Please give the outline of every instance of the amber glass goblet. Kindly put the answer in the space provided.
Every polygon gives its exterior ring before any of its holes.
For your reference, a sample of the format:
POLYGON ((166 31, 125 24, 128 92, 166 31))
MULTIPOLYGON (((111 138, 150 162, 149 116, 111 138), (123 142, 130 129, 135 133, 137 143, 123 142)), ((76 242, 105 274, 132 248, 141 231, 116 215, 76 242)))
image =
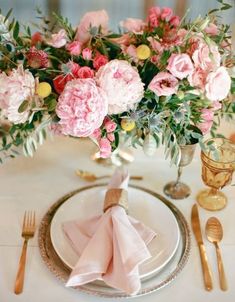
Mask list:
POLYGON ((201 152, 202 170, 202 179, 205 184, 210 187, 210 189, 206 189, 200 192, 197 196, 197 200, 200 206, 208 210, 214 211, 223 209, 227 203, 227 198, 225 194, 219 190, 231 183, 233 174, 235 167, 235 144, 228 140, 221 138, 214 138, 209 140, 205 143, 214 146, 213 151, 209 150, 201 152))

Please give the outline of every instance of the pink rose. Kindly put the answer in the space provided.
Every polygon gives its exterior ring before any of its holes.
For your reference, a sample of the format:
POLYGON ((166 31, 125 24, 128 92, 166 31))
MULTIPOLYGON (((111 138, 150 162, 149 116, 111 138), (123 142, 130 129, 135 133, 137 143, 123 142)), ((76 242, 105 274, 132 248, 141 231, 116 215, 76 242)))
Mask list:
POLYGON ((106 118, 104 122, 104 127, 105 125, 106 130, 108 133, 113 132, 116 128, 117 127, 116 123, 111 120, 112 119, 106 118))
POLYGON ((160 72, 153 78, 148 87, 151 91, 152 91, 158 96, 169 96, 176 93, 178 88, 178 81, 174 76, 167 72, 160 72))
POLYGON ((101 138, 99 142, 100 153, 100 157, 105 158, 107 158, 111 155, 112 149, 110 141, 106 138, 101 138))
POLYGON ((133 18, 129 18, 124 21, 122 21, 120 22, 120 26, 125 28, 126 30, 130 32, 134 32, 136 34, 140 34, 142 33, 144 28, 146 25, 144 21, 140 19, 133 18))
POLYGON ((101 10, 97 11, 92 11, 85 14, 82 18, 79 25, 78 26, 75 39, 83 43, 84 43, 88 42, 91 37, 90 30, 92 27, 96 27, 97 29, 100 27, 102 33, 106 33, 108 28, 108 22, 109 18, 107 12, 104 10, 101 10))
POLYGON ((188 80, 191 86, 197 88, 198 88, 203 91, 205 90, 206 80, 208 73, 204 70, 198 67, 193 72, 193 73, 188 76, 188 80))
POLYGON ((197 126, 201 131, 203 135, 207 134, 210 130, 213 124, 213 121, 212 120, 203 122, 197 124, 197 126))
POLYGON ((205 32, 210 35, 213 36, 218 35, 218 28, 214 23, 210 23, 205 29, 205 32))
POLYGON ((90 136, 98 141, 101 137, 101 133, 102 135, 101 130, 100 128, 97 129, 94 130, 94 131, 90 136))
POLYGON ((213 120, 214 115, 214 111, 212 109, 208 109, 204 108, 201 110, 201 117, 203 120, 204 121, 209 121, 213 120))
POLYGON ((89 48, 84 48, 82 52, 82 56, 84 60, 91 60, 92 56, 92 50, 89 48))
POLYGON ((115 139, 115 135, 113 133, 109 133, 108 132, 107 137, 110 142, 113 142, 115 139))
POLYGON ((172 54, 170 58, 169 57, 168 62, 167 71, 168 69, 171 73, 171 74, 180 79, 186 78, 188 76, 193 73, 194 68, 192 62, 190 58, 187 54, 172 54))
POLYGON ((68 82, 59 97, 56 109, 56 113, 59 118, 59 123, 61 126, 61 130, 64 135, 70 135, 76 137, 86 137, 91 135, 98 128, 102 125, 104 118, 107 114, 108 104, 106 96, 102 89, 97 86, 95 80, 88 78, 90 79, 76 79, 68 82))
POLYGON ((77 73, 77 77, 80 78, 93 78, 94 76, 94 69, 93 71, 90 67, 86 66, 84 66, 80 68, 77 73))
POLYGON ((66 45, 66 49, 70 52, 71 55, 79 56, 81 54, 81 50, 82 44, 78 41, 74 41, 66 45))
POLYGON ((104 55, 102 55, 98 53, 93 60, 93 67, 97 70, 99 70, 100 67, 104 65, 108 62, 108 58, 104 55))
POLYGON ((206 94, 207 98, 212 101, 218 101, 222 100, 227 97, 228 94, 230 90, 231 84, 231 79, 225 67, 221 66, 223 67, 220 67, 214 72, 209 73, 208 77, 207 75, 206 94))
POLYGON ((167 7, 163 7, 162 10, 161 15, 161 19, 167 21, 167 22, 170 21, 171 17, 172 19, 173 13, 173 12, 171 8, 167 7))
POLYGON ((62 71, 63 70, 65 74, 69 74, 76 78, 78 77, 78 72, 80 68, 80 65, 70 60, 68 63, 64 64, 65 65, 64 68, 65 69, 64 71, 62 67, 62 71))
POLYGON ((180 17, 178 16, 173 16, 170 20, 170 24, 174 27, 178 27, 180 23, 180 17))
POLYGON ((210 48, 207 44, 203 43, 199 43, 199 44, 196 49, 193 53, 192 58, 194 62, 196 67, 200 67, 201 69, 210 71, 220 66, 221 57, 219 53, 218 48, 216 45, 211 45, 210 48))
POLYGON ((52 34, 51 39, 47 41, 47 45, 48 44, 56 48, 60 48, 66 45, 67 39, 67 35, 65 30, 63 29, 61 29, 58 33, 54 34, 52 34))
POLYGON ((161 13, 161 9, 158 7, 153 7, 149 9, 147 20, 150 26, 153 27, 153 28, 158 26, 159 24, 159 20, 161 13))

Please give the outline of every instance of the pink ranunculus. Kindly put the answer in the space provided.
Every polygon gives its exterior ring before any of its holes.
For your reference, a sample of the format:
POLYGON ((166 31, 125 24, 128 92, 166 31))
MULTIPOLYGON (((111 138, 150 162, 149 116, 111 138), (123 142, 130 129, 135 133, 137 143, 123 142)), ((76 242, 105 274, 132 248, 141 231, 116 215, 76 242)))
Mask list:
POLYGON ((188 80, 191 86, 197 88, 198 88, 202 91, 204 91, 205 90, 206 80, 208 73, 204 70, 198 67, 194 69, 193 73, 188 76, 188 80))
POLYGON ((104 123, 105 128, 108 133, 112 132, 116 129, 117 125, 115 122, 114 122, 109 118, 105 118, 104 123))
POLYGON ((100 157, 105 158, 106 158, 110 157, 112 150, 112 149, 110 141, 106 138, 101 138, 99 142, 100 153, 100 157))
POLYGON ((214 101, 212 104, 213 108, 211 108, 215 111, 220 110, 222 108, 222 104, 218 101, 214 101))
POLYGON ((212 45, 208 46, 208 45, 202 42, 201 44, 200 42, 196 49, 193 53, 192 58, 196 67, 199 67, 204 70, 211 71, 220 66, 221 58, 220 54, 216 45, 212 45))
POLYGON ((210 130, 213 124, 213 120, 208 121, 202 122, 197 124, 197 126, 201 131, 203 135, 207 134, 210 130))
POLYGON ((113 142, 115 140, 115 136, 114 133, 107 133, 107 137, 110 142, 113 142))
POLYGON ((230 90, 231 84, 231 79, 225 67, 221 66, 216 71, 209 73, 207 77, 206 92, 206 96, 209 100, 214 101, 218 101, 222 100, 226 98, 230 90))
POLYGON ((170 20, 170 24, 174 27, 178 27, 180 23, 180 17, 178 16, 173 16, 170 20))
POLYGON ((167 72, 160 72, 153 78, 148 87, 151 91, 152 91, 158 96, 168 96, 172 95, 176 93, 178 89, 178 81, 174 76, 167 72))
POLYGON ((214 111, 211 109, 203 108, 201 111, 201 117, 203 120, 204 121, 209 121, 213 120, 214 115, 214 111))
POLYGON ((142 82, 138 72, 131 64, 123 60, 118 60, 116 59, 109 62, 105 65, 100 68, 96 76, 98 85, 106 92, 108 99, 108 110, 109 114, 117 114, 133 109, 136 104, 143 98, 144 92, 144 85, 142 82))
POLYGON ((187 54, 172 54, 170 58, 169 57, 168 62, 167 71, 168 69, 171 73, 171 74, 180 79, 186 78, 188 76, 192 73, 194 69, 193 64, 190 58, 187 54))
POLYGON ((92 50, 89 48, 84 48, 82 51, 82 56, 84 60, 91 60, 92 58, 92 50))
POLYGON ((205 32, 210 35, 212 36, 216 36, 217 35, 219 31, 217 26, 213 23, 209 23, 209 25, 205 28, 205 32))
POLYGON ((3 116, 5 116, 11 123, 18 124, 26 122, 29 116, 30 112, 30 106, 33 97, 35 93, 35 80, 32 74, 28 70, 24 70, 22 65, 17 68, 19 69, 14 69, 8 77, 4 72, 0 73, 0 109, 2 109, 3 116), (23 112, 19 113, 18 110, 20 106, 26 99, 29 103, 29 107, 23 112))
POLYGON ((100 55, 102 54, 98 53, 93 60, 93 66, 96 70, 100 70, 98 69, 103 66, 108 62, 108 58, 104 55, 100 55))
POLYGON ((93 71, 90 67, 86 66, 84 66, 80 68, 77 73, 77 77, 80 78, 93 78, 94 76, 94 69, 93 71))
POLYGON ((81 42, 77 41, 74 41, 66 45, 66 49, 68 50, 71 55, 79 56, 81 54, 82 46, 81 42))
POLYGON ((61 125, 62 133, 65 135, 70 135, 76 137, 86 137, 91 135, 95 130, 101 126, 105 117, 107 113, 108 104, 106 96, 104 92, 101 88, 97 86, 95 80, 88 78, 90 79, 76 79, 71 81, 67 83, 63 91, 58 99, 56 110, 57 115, 60 119, 59 124, 61 125))
POLYGON ((157 27, 159 25, 159 21, 161 13, 161 9, 158 7, 154 7, 150 8, 148 13, 147 20, 147 21, 152 28, 157 27))
POLYGON ((167 22, 170 21, 173 16, 173 12, 171 8, 167 7, 163 7, 161 13, 161 19, 167 21, 167 22))
POLYGON ((108 29, 108 22, 109 18, 107 12, 105 10, 101 10, 97 11, 92 11, 85 14, 82 18, 79 25, 78 26, 75 39, 83 43, 84 43, 88 42, 91 37, 90 30, 92 27, 101 28, 101 32, 103 33, 107 33, 108 29))
POLYGON ((142 33, 144 28, 146 25, 146 24, 143 20, 134 18, 128 18, 124 21, 121 21, 120 24, 120 26, 126 29, 127 31, 132 32, 136 34, 140 34, 142 33))
POLYGON ((51 39, 50 38, 47 42, 47 44, 52 46, 56 48, 60 48, 66 45, 67 41, 67 35, 65 30, 63 29, 61 29, 58 33, 52 34, 51 39))

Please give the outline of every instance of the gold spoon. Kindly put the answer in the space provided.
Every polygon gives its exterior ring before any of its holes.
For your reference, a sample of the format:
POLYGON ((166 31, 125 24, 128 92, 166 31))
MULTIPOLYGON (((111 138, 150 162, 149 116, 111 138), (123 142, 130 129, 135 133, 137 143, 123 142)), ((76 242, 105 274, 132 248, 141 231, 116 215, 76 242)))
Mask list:
MULTIPOLYGON (((85 180, 91 182, 93 182, 100 179, 107 178, 111 177, 111 175, 96 176, 96 175, 90 172, 78 169, 78 170, 75 171, 76 175, 85 180)), ((131 176, 130 179, 135 180, 141 180, 144 178, 141 176, 131 176)))
POLYGON ((223 236, 223 231, 222 226, 219 220, 215 217, 210 217, 212 218, 209 218, 206 224, 206 233, 208 240, 214 244, 216 249, 217 261, 219 275, 220 283, 220 288, 224 291, 228 290, 227 289, 227 283, 224 270, 221 253, 218 243, 222 240, 223 236))

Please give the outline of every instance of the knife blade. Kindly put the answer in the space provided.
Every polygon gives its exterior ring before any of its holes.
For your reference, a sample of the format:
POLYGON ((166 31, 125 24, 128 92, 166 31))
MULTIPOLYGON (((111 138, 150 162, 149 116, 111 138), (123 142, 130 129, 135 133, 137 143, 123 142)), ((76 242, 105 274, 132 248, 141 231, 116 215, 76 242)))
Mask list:
POLYGON ((211 270, 209 266, 205 248, 202 237, 200 222, 198 210, 198 208, 196 204, 194 204, 192 208, 191 217, 191 221, 193 232, 195 236, 199 249, 201 262, 203 275, 205 288, 207 291, 211 291, 213 287, 212 282, 212 275, 211 270))

